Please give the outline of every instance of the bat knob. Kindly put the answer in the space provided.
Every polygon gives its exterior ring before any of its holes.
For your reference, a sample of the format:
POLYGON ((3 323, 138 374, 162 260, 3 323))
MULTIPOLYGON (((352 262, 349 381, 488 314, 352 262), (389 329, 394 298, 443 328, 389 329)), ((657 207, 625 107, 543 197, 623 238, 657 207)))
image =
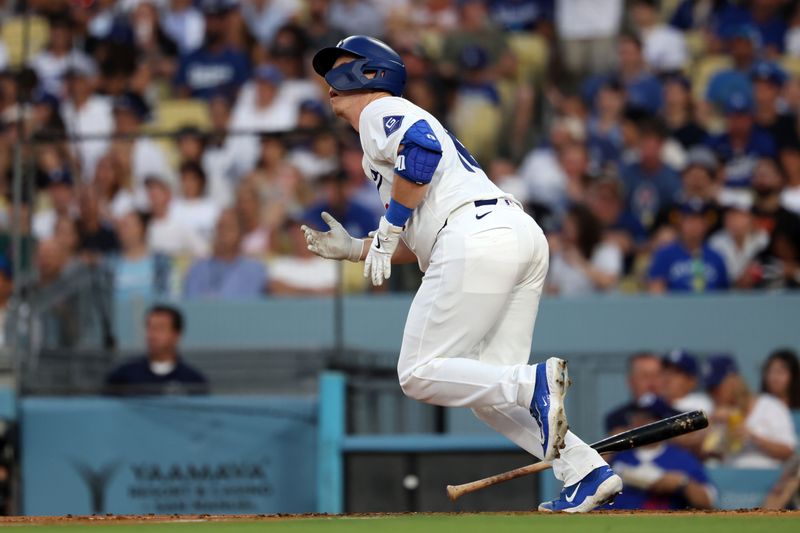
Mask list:
POLYGON ((456 487, 452 485, 448 485, 446 488, 449 499, 454 502, 457 500, 460 495, 459 492, 456 487))

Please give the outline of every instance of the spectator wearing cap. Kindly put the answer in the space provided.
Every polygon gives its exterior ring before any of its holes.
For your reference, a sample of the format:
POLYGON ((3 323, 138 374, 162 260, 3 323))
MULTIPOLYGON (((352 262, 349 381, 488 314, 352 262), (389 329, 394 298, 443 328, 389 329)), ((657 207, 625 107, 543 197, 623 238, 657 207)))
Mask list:
POLYGON ((184 297, 189 298, 226 299, 249 299, 261 297, 265 293, 267 277, 263 264, 256 260, 245 257, 241 254, 242 229, 237 215, 233 209, 227 209, 220 214, 215 230, 213 256, 199 260, 192 264, 186 276, 184 287, 184 297))
POLYGON ((707 101, 721 110, 725 109, 732 95, 741 94, 748 98, 752 98, 752 87, 749 76, 757 56, 757 51, 760 41, 757 30, 750 24, 737 24, 725 29, 721 36, 726 42, 726 49, 730 51, 730 55, 733 61, 732 68, 722 70, 716 73, 709 81, 705 97, 707 101))
POLYGON ((737 468, 779 468, 784 461, 791 457, 797 444, 797 438, 792 418, 788 408, 782 401, 770 394, 752 395, 738 369, 736 363, 730 355, 711 356, 706 362, 704 377, 705 385, 714 403, 714 409, 710 419, 711 423, 703 448, 713 456, 720 457, 725 465, 737 468))
POLYGON ((161 14, 161 25, 166 34, 177 46, 180 55, 187 55, 198 49, 203 43, 205 28, 205 21, 203 15, 194 5, 193 0, 170 0, 169 5, 161 14))
POLYGON ((205 17, 205 41, 201 47, 188 54, 181 56, 175 80, 179 95, 207 99, 220 93, 233 97, 248 77, 250 69, 248 56, 228 46, 226 42, 225 18, 229 11, 236 7, 228 0, 203 0, 201 4, 205 17))
POLYGON ((97 67, 90 59, 74 62, 66 72, 66 97, 61 107, 61 116, 69 137, 79 137, 84 135, 102 137, 89 140, 80 140, 71 142, 71 147, 80 162, 82 176, 89 181, 93 175, 96 163, 107 151, 110 142, 101 136, 110 135, 114 129, 114 123, 110 98, 95 94, 97 74, 97 67))
POLYGON ((662 366, 660 357, 653 352, 639 352, 630 356, 627 361, 627 383, 631 400, 607 413, 604 420, 604 427, 607 434, 616 434, 633 425, 630 415, 641 403, 661 393, 662 373, 662 366))
POLYGON ((662 161, 662 151, 667 133, 664 125, 658 118, 651 118, 640 124, 636 143, 638 155, 638 161, 626 164, 620 169, 620 178, 624 186, 626 195, 626 208, 648 233, 654 229, 659 212, 665 209, 673 203, 681 187, 679 173, 662 161))
POLYGON ((181 195, 173 200, 171 208, 171 215, 181 220, 203 239, 210 242, 221 208, 207 193, 207 178, 202 166, 195 162, 188 161, 181 164, 179 171, 180 189, 181 195))
POLYGON ((242 10, 245 21, 250 31, 262 46, 267 46, 271 43, 280 28, 295 18, 300 10, 302 4, 297 0, 250 0, 242 3, 242 10))
POLYGON ((777 147, 773 138, 764 130, 754 124, 753 114, 753 102, 750 94, 737 92, 730 95, 725 104, 726 124, 726 132, 709 138, 708 145, 723 165, 723 181, 725 186, 734 187, 746 187, 750 185, 756 162, 760 158, 776 158, 778 154, 777 147))
POLYGON ((784 2, 777 2, 770 0, 760 0, 746 3, 726 2, 724 7, 720 10, 717 22, 717 31, 724 36, 730 31, 742 25, 749 25, 758 41, 759 47, 762 54, 768 57, 776 57, 783 53, 785 46, 785 37, 787 30, 787 24, 784 18, 784 2))
POLYGON ((121 246, 119 255, 111 261, 110 266, 113 277, 115 298, 124 301, 129 301, 133 299, 149 299, 157 297, 166 297, 169 293, 169 284, 171 263, 168 257, 153 253, 148 249, 147 240, 147 235, 150 218, 148 214, 138 211, 131 211, 121 217, 116 224, 116 229, 121 246))
POLYGON ((208 254, 208 244, 181 219, 173 215, 171 205, 173 190, 173 185, 170 179, 160 175, 151 175, 145 179, 145 184, 148 202, 150 207, 150 222, 147 233, 148 246, 153 253, 160 253, 172 257, 188 256, 193 257, 200 257, 208 254))
POLYGON ((694 105, 691 92, 691 85, 689 80, 681 74, 674 74, 665 77, 663 81, 664 97, 664 105, 661 115, 669 132, 669 136, 678 141, 685 150, 689 150, 693 147, 704 143, 707 137, 707 132, 696 122, 694 105))
POLYGON ((684 350, 672 350, 663 356, 661 361, 662 367, 662 374, 661 395, 673 408, 681 412, 700 410, 710 412, 712 408, 712 402, 706 394, 697 390, 700 379, 700 368, 696 357, 684 350))
POLYGON ((623 88, 618 79, 610 78, 604 83, 597 92, 593 104, 592 114, 586 122, 587 142, 591 156, 593 168, 598 169, 597 173, 611 165, 617 165, 621 158, 623 145, 621 122, 625 99, 623 88))
POLYGON ((722 256, 732 285, 739 287, 747 287, 752 286, 751 276, 745 271, 761 252, 768 246, 769 236, 765 231, 755 226, 752 213, 752 195, 749 190, 734 190, 725 191, 720 197, 720 204, 724 210, 723 227, 709 238, 709 246, 722 256))
MULTIPOLYGON (((717 494, 701 462, 692 454, 670 442, 666 441, 617 453, 611 462, 612 468, 622 477, 625 489, 615 500, 613 509, 677 510, 690 508, 705 509, 712 507, 717 494)), ((655 396, 648 399, 631 412, 631 423, 627 429, 657 421, 663 418, 677 414, 677 412, 655 396)))
POLYGON ((0 348, 4 348, 6 345, 5 331, 6 333, 6 321, 8 314, 9 303, 13 292, 13 277, 12 264, 8 257, 4 255, 0 255, 0 348))
POLYGON ((615 241, 603 241, 602 225, 594 216, 589 208, 581 204, 575 204, 569 208, 564 218, 562 231, 558 236, 552 235, 550 239, 550 247, 551 257, 546 289, 550 293, 571 296, 610 291, 616 287, 623 270, 623 255, 615 241))
POLYGON ((150 118, 150 110, 148 105, 140 95, 132 92, 127 92, 113 99, 113 114, 115 125, 115 134, 121 136, 112 142, 112 152, 119 161, 126 162, 133 180, 132 187, 135 192, 136 198, 140 205, 146 205, 144 198, 144 182, 147 177, 153 175, 161 175, 171 180, 173 176, 172 170, 162 149, 152 140, 146 137, 140 136, 143 124, 150 118))
POLYGON ((29 65, 35 72, 42 88, 49 93, 57 95, 62 94, 62 83, 64 76, 71 66, 83 62, 90 61, 88 56, 73 46, 72 24, 68 18, 62 15, 49 19, 49 38, 46 47, 31 59, 29 65))
POLYGON ((702 292, 727 289, 730 285, 723 258, 705 242, 709 226, 708 215, 710 211, 710 204, 697 200, 690 200, 682 203, 678 226, 678 239, 674 243, 663 246, 654 253, 648 276, 649 280, 648 289, 651 293, 658 294, 666 292, 702 292))
POLYGON ((41 210, 34 214, 32 222, 32 230, 35 237, 40 240, 48 239, 53 236, 56 222, 59 217, 76 218, 78 213, 75 203, 74 185, 71 173, 66 167, 61 167, 50 172, 47 176, 47 187, 46 191, 50 206, 47 210, 41 210))
POLYGON ((631 9, 631 16, 633 24, 637 29, 643 44, 643 55, 650 69, 656 72, 681 71, 687 64, 689 56, 685 38, 682 32, 660 21, 659 2, 655 0, 634 0, 631 9))

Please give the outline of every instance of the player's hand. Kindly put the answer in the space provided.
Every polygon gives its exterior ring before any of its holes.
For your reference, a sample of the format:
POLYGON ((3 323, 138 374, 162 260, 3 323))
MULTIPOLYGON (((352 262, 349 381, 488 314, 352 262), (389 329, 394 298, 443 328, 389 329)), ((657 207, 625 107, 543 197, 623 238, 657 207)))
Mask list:
POLYGON ((301 228, 305 235, 308 250, 321 257, 329 259, 346 260, 356 262, 360 260, 363 247, 363 241, 349 235, 345 228, 332 216, 326 212, 322 212, 321 216, 325 223, 330 227, 330 231, 324 232, 315 230, 303 224, 301 228))
POLYGON ((364 276, 371 279, 374 286, 381 286, 384 280, 389 278, 391 273, 391 259, 399 243, 401 233, 403 228, 391 224, 383 217, 381 217, 379 227, 375 233, 365 261, 364 276))

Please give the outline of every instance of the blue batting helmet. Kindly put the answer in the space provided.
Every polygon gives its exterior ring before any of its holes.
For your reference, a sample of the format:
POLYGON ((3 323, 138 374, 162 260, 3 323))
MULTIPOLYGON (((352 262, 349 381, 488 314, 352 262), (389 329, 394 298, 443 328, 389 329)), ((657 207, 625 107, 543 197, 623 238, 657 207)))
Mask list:
POLYGON ((401 58, 394 50, 380 40, 368 36, 356 35, 343 39, 334 47, 328 47, 316 52, 312 62, 314 70, 325 79, 331 87, 338 91, 365 90, 384 90, 397 97, 402 94, 406 80, 406 70, 401 58), (356 57, 354 61, 332 68, 338 58, 345 55, 356 57), (372 72, 376 75, 369 79, 365 74, 372 72))

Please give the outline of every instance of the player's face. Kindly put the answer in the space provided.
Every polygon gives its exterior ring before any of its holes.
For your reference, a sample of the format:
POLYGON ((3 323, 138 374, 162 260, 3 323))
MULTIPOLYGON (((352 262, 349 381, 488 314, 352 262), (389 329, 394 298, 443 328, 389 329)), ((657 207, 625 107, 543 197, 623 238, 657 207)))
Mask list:
MULTIPOLYGON (((351 111, 363 104, 364 91, 350 91, 340 92, 329 86, 328 92, 333 112, 338 116, 345 118, 349 115, 352 115, 351 111)), ((335 62, 332 68, 336 68, 344 64, 354 61, 356 59, 351 56, 340 56, 335 62)), ((375 74, 369 73, 365 76, 370 77, 375 74)))

